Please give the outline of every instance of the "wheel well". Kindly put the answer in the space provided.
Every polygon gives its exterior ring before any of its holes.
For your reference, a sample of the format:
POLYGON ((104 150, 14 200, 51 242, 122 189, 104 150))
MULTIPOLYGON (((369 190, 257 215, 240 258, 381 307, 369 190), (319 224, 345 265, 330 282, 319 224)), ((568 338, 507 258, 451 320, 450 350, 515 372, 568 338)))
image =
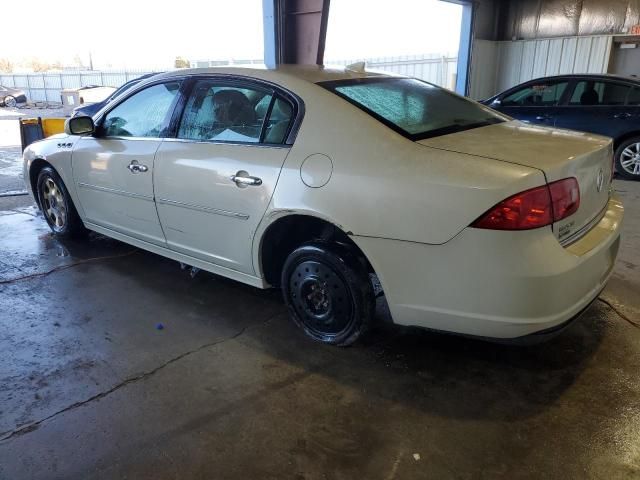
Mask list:
POLYGON ((46 161, 42 159, 35 159, 32 163, 29 172, 29 179, 35 201, 39 206, 39 201, 37 191, 37 181, 40 171, 45 167, 52 165, 46 161))
POLYGON ((365 266, 369 272, 373 272, 371 265, 362 251, 345 232, 333 224, 319 218, 305 215, 289 215, 278 220, 269 226, 262 238, 260 250, 260 258, 263 274, 267 282, 274 286, 279 286, 282 269, 286 260, 290 253, 302 244, 314 240, 337 243, 348 246, 365 266))
POLYGON ((635 131, 624 134, 620 137, 615 139, 614 142, 614 153, 623 142, 631 138, 636 137, 640 137, 640 131, 635 131))

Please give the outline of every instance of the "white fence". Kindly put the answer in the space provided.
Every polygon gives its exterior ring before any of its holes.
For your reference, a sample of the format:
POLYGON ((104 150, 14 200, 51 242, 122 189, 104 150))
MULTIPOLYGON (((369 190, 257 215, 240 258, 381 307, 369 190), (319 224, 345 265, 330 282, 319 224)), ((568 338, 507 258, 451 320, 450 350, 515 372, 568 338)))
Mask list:
POLYGON ((7 87, 15 87, 25 91, 28 101, 33 102, 61 103, 60 91, 64 89, 72 89, 92 85, 117 87, 132 79, 149 72, 144 71, 64 71, 53 73, 44 73, 4 74, 0 75, 0 85, 7 87))
POLYGON ((377 70, 409 76, 422 79, 431 83, 451 89, 455 89, 457 66, 457 57, 430 54, 428 55, 421 55, 373 58, 345 60, 326 60, 324 64, 331 65, 346 65, 360 61, 365 61, 367 70, 377 70))
MULTIPOLYGON (((134 78, 150 72, 139 70, 128 70, 126 71, 66 71, 51 73, 27 73, 5 74, 0 75, 0 85, 18 88, 24 90, 29 101, 34 102, 60 103, 60 90, 77 88, 92 85, 117 87, 134 78)), ((455 85, 457 64, 457 58, 449 56, 435 55, 406 56, 371 58, 365 59, 367 70, 378 70, 397 73, 422 79, 438 85, 453 89, 455 85)), ((237 65, 259 62, 255 60, 242 62, 210 61, 197 63, 206 63, 219 66, 232 64, 237 65)), ((326 65, 347 65, 364 59, 352 59, 353 60, 326 60, 326 65)))

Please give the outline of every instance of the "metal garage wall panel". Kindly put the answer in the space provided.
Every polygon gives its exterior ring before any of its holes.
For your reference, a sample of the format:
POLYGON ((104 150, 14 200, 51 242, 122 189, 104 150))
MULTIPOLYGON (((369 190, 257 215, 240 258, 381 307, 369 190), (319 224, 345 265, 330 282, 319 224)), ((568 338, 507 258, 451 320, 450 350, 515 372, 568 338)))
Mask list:
POLYGON ((547 54, 546 70, 545 75, 556 75, 560 74, 564 39, 554 39, 549 41, 549 46, 547 54))
POLYGON ((524 42, 500 42, 497 84, 499 91, 503 90, 519 83, 520 81, 520 73, 524 46, 524 42))
POLYGON ((535 57, 537 45, 538 41, 532 41, 530 42, 524 42, 522 56, 522 58, 519 77, 521 82, 527 81, 533 77, 535 57))
POLYGON ((576 54, 575 58, 574 63, 573 71, 578 72, 584 73, 589 72, 589 67, 591 55, 591 52, 593 41, 592 37, 584 37, 578 39, 576 54))
MULTIPOLYGON (((574 73, 607 73, 613 40, 613 36, 609 36, 572 37, 553 39, 543 39, 508 42, 499 42, 496 81, 496 90, 501 91, 521 83, 538 77, 574 73)), ((491 90, 491 86, 479 84, 475 87, 477 92, 491 90)))
POLYGON ((541 41, 535 42, 535 50, 533 66, 533 70, 532 77, 534 78, 548 75, 547 70, 549 55, 549 48, 550 40, 543 40, 541 41))
POLYGON ((612 37, 608 36, 606 37, 592 37, 592 42, 589 59, 588 73, 605 73, 608 67, 612 43, 612 37))
POLYGON ((558 74, 566 74, 573 73, 577 50, 578 40, 575 36, 571 38, 566 38, 562 39, 562 48, 560 64, 560 69, 558 74))
POLYGON ((476 100, 488 98, 498 93, 496 84, 498 59, 500 44, 497 42, 485 40, 475 40, 473 44, 473 53, 471 59, 471 71, 469 91, 469 97, 476 100))

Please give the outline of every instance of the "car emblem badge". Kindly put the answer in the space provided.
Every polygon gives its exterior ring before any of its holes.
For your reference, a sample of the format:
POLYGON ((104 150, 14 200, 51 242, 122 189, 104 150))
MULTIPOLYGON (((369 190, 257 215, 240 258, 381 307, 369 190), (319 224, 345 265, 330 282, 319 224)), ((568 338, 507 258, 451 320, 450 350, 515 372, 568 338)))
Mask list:
POLYGON ((597 192, 601 192, 602 189, 604 184, 604 174, 602 169, 600 169, 597 176, 596 184, 597 192))

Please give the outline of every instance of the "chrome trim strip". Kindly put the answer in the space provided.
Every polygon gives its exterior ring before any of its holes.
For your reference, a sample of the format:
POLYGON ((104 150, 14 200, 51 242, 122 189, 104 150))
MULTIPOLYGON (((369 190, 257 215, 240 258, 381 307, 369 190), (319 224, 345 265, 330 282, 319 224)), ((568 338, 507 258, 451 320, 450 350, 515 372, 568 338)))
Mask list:
POLYGON ((77 186, 87 189, 100 191, 110 193, 121 195, 154 202, 153 196, 150 196, 121 190, 105 187, 79 182, 77 186))
POLYGON ((190 209, 198 211, 231 217, 243 220, 248 220, 250 215, 240 213, 223 210, 218 209, 210 207, 187 203, 173 200, 166 199, 157 199, 157 204, 162 204, 190 209))
POLYGON ((109 140, 132 141, 152 141, 159 142, 163 141, 166 137, 147 137, 125 136, 103 136, 99 137, 87 136, 81 136, 80 139, 105 140, 109 140))
POLYGON ((220 145, 243 146, 269 148, 289 149, 292 145, 284 144, 279 144, 251 142, 218 141, 212 140, 202 141, 190 139, 174 138, 164 138, 163 141, 165 142, 180 143, 199 144, 220 145))
POLYGON ((581 239, 584 236, 596 225, 599 223, 606 214, 609 202, 608 200, 607 203, 601 212, 600 212, 588 223, 579 230, 575 232, 570 236, 560 241, 561 247, 567 247, 581 239))

